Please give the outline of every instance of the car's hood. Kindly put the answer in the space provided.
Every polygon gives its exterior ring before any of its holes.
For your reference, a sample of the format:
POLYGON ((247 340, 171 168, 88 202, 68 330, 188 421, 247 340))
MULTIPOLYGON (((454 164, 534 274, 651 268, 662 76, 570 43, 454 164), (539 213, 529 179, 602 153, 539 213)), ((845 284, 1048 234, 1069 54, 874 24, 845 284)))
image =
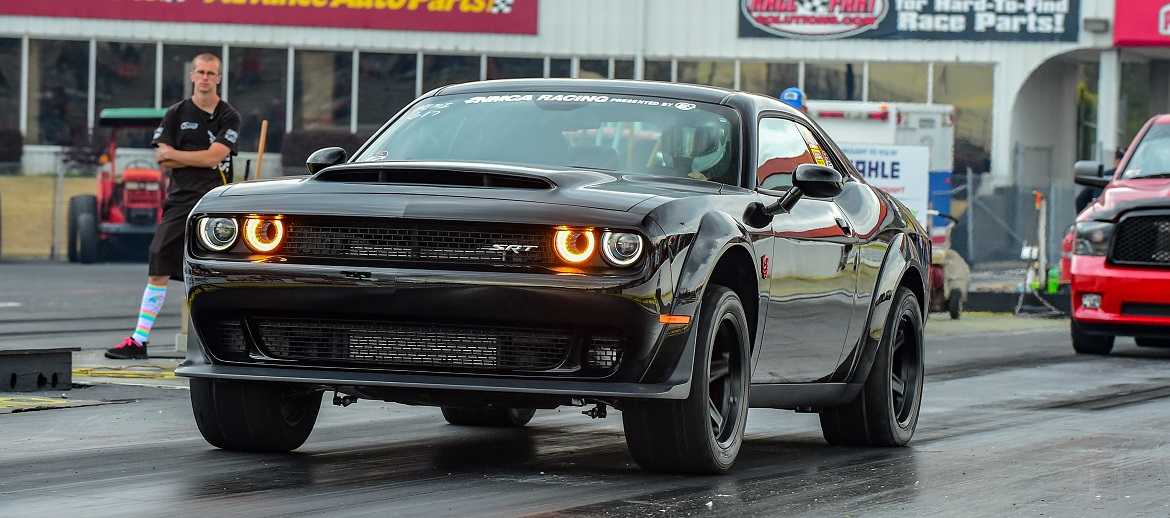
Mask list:
POLYGON ((293 213, 328 214, 408 215, 435 212, 422 207, 458 207, 472 215, 477 207, 525 204, 547 205, 546 211, 576 208, 626 212, 638 207, 638 212, 643 214, 669 200, 688 196, 718 194, 723 186, 719 183, 683 178, 672 178, 582 169, 544 169, 493 164, 438 162, 381 162, 333 166, 314 175, 245 182, 217 189, 200 203, 200 211, 220 210, 293 213))
POLYGON ((1098 220, 1102 221, 1109 220, 1114 222, 1121 213, 1138 208, 1170 208, 1170 179, 1162 178, 1152 178, 1150 179, 1139 179, 1115 180, 1106 187, 1096 201, 1088 206, 1078 217, 1078 221, 1098 220))

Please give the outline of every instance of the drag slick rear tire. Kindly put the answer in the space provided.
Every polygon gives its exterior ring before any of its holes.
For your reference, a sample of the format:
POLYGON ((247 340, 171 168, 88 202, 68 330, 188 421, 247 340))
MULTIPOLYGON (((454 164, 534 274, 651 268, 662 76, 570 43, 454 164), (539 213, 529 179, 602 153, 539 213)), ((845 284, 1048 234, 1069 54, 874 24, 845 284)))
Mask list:
POLYGON ((697 321, 697 340, 689 395, 686 400, 663 401, 632 401, 622 408, 623 423, 628 449, 638 465, 650 471, 679 473, 718 474, 731 469, 741 447, 747 417, 750 380, 750 347, 747 318, 740 299, 731 289, 711 284, 704 294, 697 321))
POLYGON ((191 402, 195 420, 202 435, 211 445, 228 450, 255 452, 286 452, 296 449, 306 441, 316 422, 323 393, 291 384, 236 381, 218 381, 194 377, 190 381, 191 402))
POLYGON ((918 300, 908 288, 900 287, 897 291, 872 366, 861 391, 853 401, 845 405, 826 408, 819 415, 824 438, 831 444, 845 446, 903 446, 909 442, 914 433, 919 414, 924 376, 924 339, 922 331, 922 312, 918 300))
POLYGON ((470 408, 442 407, 442 413, 445 419, 449 424, 463 426, 509 428, 522 427, 528 423, 535 413, 535 409, 505 408, 470 408))

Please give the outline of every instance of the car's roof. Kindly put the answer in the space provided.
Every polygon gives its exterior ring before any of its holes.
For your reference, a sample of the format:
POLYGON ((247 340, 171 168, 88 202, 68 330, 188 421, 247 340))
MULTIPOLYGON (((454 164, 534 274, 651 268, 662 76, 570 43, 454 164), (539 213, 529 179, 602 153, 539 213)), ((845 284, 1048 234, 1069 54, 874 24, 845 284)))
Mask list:
POLYGON ((718 87, 699 85, 640 80, 580 79, 554 78, 550 79, 513 79, 480 81, 453 85, 440 88, 434 93, 438 95, 461 94, 477 94, 497 92, 554 91, 634 95, 646 95, 672 97, 703 102, 718 103, 733 95, 745 93, 718 87))
POLYGON ((1153 116, 1154 124, 1170 124, 1170 112, 1165 114, 1161 114, 1153 116))

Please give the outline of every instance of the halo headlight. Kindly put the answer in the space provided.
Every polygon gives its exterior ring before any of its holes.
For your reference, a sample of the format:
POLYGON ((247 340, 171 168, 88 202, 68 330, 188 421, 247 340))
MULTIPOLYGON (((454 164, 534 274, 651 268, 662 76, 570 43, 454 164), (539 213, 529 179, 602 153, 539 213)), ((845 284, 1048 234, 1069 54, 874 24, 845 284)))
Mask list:
POLYGON ((636 234, 623 232, 605 232, 602 236, 602 254, 607 262, 614 266, 623 267, 635 263, 641 256, 643 249, 643 242, 640 236, 636 234))
POLYGON ((220 217, 204 217, 199 220, 198 229, 198 238, 201 245, 209 250, 218 252, 226 250, 234 244, 238 236, 238 227, 235 219, 220 217))
POLYGON ((244 224, 244 243, 252 250, 258 253, 269 253, 280 247, 285 236, 282 222, 278 219, 260 218, 248 218, 244 224))
POLYGON ((596 247, 596 239, 592 229, 561 229, 556 232, 554 238, 554 248, 557 254, 563 261, 573 264, 580 264, 586 262, 593 254, 596 247))

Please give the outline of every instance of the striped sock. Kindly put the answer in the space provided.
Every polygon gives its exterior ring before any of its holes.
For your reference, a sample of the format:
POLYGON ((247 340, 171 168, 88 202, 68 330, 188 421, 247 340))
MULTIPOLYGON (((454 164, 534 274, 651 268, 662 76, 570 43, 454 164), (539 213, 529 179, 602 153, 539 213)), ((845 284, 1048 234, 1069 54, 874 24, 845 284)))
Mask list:
POLYGON ((166 284, 156 286, 148 283, 143 296, 137 326, 132 336, 132 338, 140 344, 144 343, 148 340, 148 336, 159 311, 163 304, 167 287, 166 284))

